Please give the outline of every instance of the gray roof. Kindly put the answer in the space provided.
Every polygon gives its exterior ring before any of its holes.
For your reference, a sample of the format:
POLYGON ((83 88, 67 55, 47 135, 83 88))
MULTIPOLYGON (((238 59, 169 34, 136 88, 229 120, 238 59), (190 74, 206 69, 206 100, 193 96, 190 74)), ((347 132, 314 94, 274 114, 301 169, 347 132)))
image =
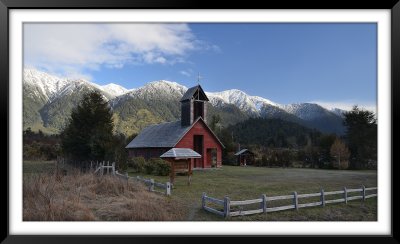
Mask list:
POLYGON ((189 100, 193 97, 197 90, 200 89, 200 92, 202 92, 206 99, 206 101, 209 101, 206 95, 200 85, 199 85, 192 87, 188 89, 181 99, 180 101, 183 102, 181 101, 189 100))
POLYGON ((173 148, 171 149, 160 156, 162 158, 201 158, 201 155, 191 149, 187 148, 173 148))
POLYGON ((181 125, 181 121, 177 121, 173 122, 165 123, 154 125, 149 126, 143 129, 140 134, 135 137, 125 148, 133 148, 156 147, 174 147, 178 142, 191 127, 192 126, 188 126, 182 127, 181 125))
POLYGON ((207 125, 202 118, 203 117, 198 117, 195 122, 191 125, 187 126, 181 126, 181 121, 170 122, 154 125, 149 126, 143 129, 125 148, 156 148, 163 147, 161 148, 170 147, 174 147, 180 140, 192 127, 195 124, 201 119, 205 125, 221 145, 223 147, 225 147, 219 139, 214 133, 207 125))
POLYGON ((250 153, 253 153, 247 149, 243 149, 238 152, 234 154, 236 155, 234 156, 237 156, 247 151, 250 153))

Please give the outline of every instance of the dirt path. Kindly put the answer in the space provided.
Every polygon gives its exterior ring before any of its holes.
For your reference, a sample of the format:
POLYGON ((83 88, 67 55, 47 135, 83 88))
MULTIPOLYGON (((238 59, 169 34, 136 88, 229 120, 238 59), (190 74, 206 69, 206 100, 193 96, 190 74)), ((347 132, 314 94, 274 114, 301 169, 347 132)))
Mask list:
POLYGON ((187 219, 189 221, 193 221, 197 211, 201 208, 201 205, 200 204, 196 202, 197 203, 195 203, 191 205, 190 206, 190 207, 187 219))

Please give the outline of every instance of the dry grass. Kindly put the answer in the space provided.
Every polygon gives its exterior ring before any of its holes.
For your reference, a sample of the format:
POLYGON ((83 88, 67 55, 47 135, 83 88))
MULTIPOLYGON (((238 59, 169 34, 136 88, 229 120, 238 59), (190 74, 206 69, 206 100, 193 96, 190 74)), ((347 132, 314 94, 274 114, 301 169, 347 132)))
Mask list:
MULTIPOLYGON (((187 176, 177 176, 172 195, 168 197, 149 192, 140 185, 133 184, 127 187, 125 181, 121 181, 117 178, 97 177, 71 172, 71 168, 65 168, 68 172, 67 176, 57 178, 52 174, 57 167, 52 162, 38 162, 24 161, 24 220, 98 220, 102 221, 137 220, 208 221, 353 221, 377 221, 377 198, 370 198, 364 202, 360 200, 350 201, 347 205, 343 203, 329 204, 323 208, 319 207, 303 208, 298 211, 292 210, 263 214, 259 214, 225 219, 201 209, 201 192, 206 192, 209 196, 221 199, 227 195, 233 200, 256 199, 262 194, 269 196, 288 195, 296 191, 300 194, 318 192, 322 186, 327 191, 341 190, 345 186, 349 188, 359 188, 362 183, 367 187, 377 186, 377 172, 369 170, 364 171, 342 170, 294 169, 223 166, 220 170, 194 171, 191 185, 187 185, 187 176)), ((153 178, 158 182, 167 182, 170 178, 163 176, 140 175, 146 178, 153 178)), ((299 203, 318 201, 318 197, 314 199, 301 199, 299 203)), ((283 205, 291 204, 289 200, 283 205)), ((130 176, 137 176, 134 172, 130 176)))
POLYGON ((139 183, 127 183, 115 177, 106 176, 100 177, 89 174, 82 174, 78 172, 74 172, 64 176, 57 174, 28 174, 24 175, 23 193, 23 217, 24 221, 128 221, 143 221, 179 220, 184 218, 179 206, 170 199, 168 197, 149 192, 139 183))

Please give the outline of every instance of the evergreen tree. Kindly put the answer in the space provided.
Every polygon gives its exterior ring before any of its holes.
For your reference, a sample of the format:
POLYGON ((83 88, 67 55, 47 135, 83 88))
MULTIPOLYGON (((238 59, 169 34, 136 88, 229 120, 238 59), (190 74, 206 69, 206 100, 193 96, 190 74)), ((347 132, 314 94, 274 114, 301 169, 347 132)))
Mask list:
POLYGON ((350 167, 355 168, 364 168, 368 167, 368 163, 370 160, 375 161, 377 160, 377 125, 375 115, 373 112, 365 110, 360 109, 355 105, 352 110, 344 114, 345 118, 344 123, 347 129, 346 134, 346 140, 352 155, 350 159, 350 167))
POLYGON ((211 118, 210 127, 214 133, 220 133, 221 129, 221 123, 220 125, 221 118, 219 114, 213 114, 211 118))
POLYGON ((78 106, 72 111, 70 120, 66 127, 62 133, 62 149, 65 155, 73 159, 82 161, 89 160, 112 160, 113 156, 113 123, 111 110, 107 103, 103 98, 101 94, 97 92, 90 92, 92 93, 85 94, 78 106))

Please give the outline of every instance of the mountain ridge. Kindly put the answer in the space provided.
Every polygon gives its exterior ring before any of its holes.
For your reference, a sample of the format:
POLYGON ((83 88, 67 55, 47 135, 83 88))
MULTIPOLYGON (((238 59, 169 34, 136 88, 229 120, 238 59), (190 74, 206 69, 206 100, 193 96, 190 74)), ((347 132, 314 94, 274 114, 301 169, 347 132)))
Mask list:
MULTIPOLYGON (((101 93, 110 104, 115 116, 117 131, 129 134, 129 123, 137 124, 135 132, 139 131, 145 126, 153 122, 169 121, 173 119, 179 119, 180 115, 179 99, 185 93, 188 88, 174 81, 162 80, 152 81, 141 87, 133 89, 127 89, 119 85, 112 83, 101 85, 82 79, 71 79, 58 77, 33 69, 24 69, 24 108, 28 109, 24 115, 24 128, 34 125, 40 125, 60 131, 67 121, 67 116, 77 104, 84 93, 95 90, 101 93)), ((209 118, 214 114, 223 114, 226 124, 233 124, 249 117, 277 118, 287 120, 318 129, 324 132, 343 133, 343 127, 341 123, 341 114, 343 110, 338 109, 330 111, 315 103, 278 104, 268 99, 257 96, 252 96, 243 91, 236 89, 230 89, 222 92, 206 92, 212 106, 209 118), (327 128, 317 124, 330 124, 327 128), (233 117, 229 113, 234 114, 240 118, 233 117)))

